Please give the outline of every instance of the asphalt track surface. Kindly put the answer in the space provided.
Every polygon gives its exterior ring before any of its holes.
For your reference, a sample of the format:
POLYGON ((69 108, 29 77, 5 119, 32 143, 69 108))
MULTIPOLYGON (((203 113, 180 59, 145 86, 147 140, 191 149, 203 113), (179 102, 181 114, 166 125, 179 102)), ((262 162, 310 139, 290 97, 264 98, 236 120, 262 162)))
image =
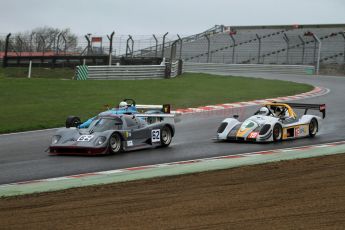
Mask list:
POLYGON ((315 138, 307 138, 277 143, 264 144, 226 143, 216 143, 212 140, 220 123, 224 118, 237 114, 243 119, 253 114, 258 106, 247 107, 240 109, 182 116, 182 121, 176 124, 176 134, 172 143, 169 148, 161 149, 151 149, 129 152, 117 155, 89 157, 81 156, 49 156, 45 151, 49 145, 51 137, 55 131, 51 130, 5 135, 0 135, 0 184, 3 184, 71 175, 139 166, 219 156, 282 148, 301 146, 343 140, 345 135, 345 78, 330 76, 309 76, 253 74, 249 73, 245 76, 253 76, 271 79, 279 79, 306 83, 327 88, 331 90, 327 95, 298 101, 308 103, 326 103, 327 114, 320 132, 315 138))

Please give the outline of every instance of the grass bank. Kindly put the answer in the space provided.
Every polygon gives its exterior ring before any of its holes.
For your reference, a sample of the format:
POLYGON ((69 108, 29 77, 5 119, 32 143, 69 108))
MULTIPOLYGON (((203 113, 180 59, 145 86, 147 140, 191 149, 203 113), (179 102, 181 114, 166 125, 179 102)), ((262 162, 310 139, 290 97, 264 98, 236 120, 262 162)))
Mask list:
POLYGON ((41 78, 23 79, 7 76, 0 78, 0 133, 30 130, 63 126, 66 116, 71 115, 79 115, 83 120, 105 109, 104 104, 116 106, 122 98, 135 98, 139 104, 155 104, 170 103, 175 108, 181 108, 222 103, 252 100, 298 94, 313 89, 310 85, 274 80, 267 80, 251 78, 214 76, 207 74, 187 73, 174 79, 164 80, 116 80, 81 81, 41 78))

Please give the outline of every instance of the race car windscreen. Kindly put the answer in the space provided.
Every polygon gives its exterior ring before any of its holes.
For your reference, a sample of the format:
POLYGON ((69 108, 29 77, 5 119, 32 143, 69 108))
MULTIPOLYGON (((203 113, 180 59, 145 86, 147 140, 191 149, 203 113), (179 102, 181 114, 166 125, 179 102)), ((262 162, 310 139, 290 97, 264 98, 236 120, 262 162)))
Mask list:
POLYGON ((123 124, 121 119, 119 118, 101 118, 93 121, 88 128, 90 132, 102 132, 108 130, 121 130, 123 124))
POLYGON ((257 123, 251 120, 247 120, 244 122, 243 123, 241 127, 245 129, 255 129, 258 125, 257 123))

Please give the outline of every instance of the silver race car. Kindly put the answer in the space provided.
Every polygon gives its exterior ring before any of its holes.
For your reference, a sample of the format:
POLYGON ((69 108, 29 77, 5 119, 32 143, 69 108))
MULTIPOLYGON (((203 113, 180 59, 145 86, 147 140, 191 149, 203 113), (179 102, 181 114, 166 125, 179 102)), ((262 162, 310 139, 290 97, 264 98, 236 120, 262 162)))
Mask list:
POLYGON ((52 138, 49 148, 50 155, 63 155, 68 154, 87 155, 110 154, 115 154, 120 152, 146 148, 159 147, 166 147, 170 145, 175 132, 174 123, 176 117, 172 114, 160 113, 162 114, 105 114, 96 116, 87 128, 73 127, 68 127, 59 129, 52 138))
POLYGON ((259 142, 274 142, 283 140, 300 138, 309 136, 313 138, 320 129, 322 120, 324 119, 326 114, 326 109, 325 104, 311 104, 289 103, 281 103, 273 102, 265 104, 252 116, 247 119, 243 122, 239 122, 237 115, 232 118, 227 118, 222 122, 217 131, 217 135, 215 140, 244 141, 259 142), (318 116, 307 114, 308 110, 318 110, 323 114, 322 118, 318 116), (305 110, 304 115, 299 117, 292 108, 305 110))

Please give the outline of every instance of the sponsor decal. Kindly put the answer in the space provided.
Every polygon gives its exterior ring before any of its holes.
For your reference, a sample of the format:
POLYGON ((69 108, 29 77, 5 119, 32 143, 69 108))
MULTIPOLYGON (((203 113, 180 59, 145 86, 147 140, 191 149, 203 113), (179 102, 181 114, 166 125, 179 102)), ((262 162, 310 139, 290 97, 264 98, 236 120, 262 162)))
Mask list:
POLYGON ((133 145, 133 141, 131 140, 132 141, 127 141, 127 145, 128 147, 132 147, 133 145))
POLYGON ((77 141, 84 142, 88 142, 95 136, 93 135, 81 135, 77 140, 77 141))
POLYGON ((124 135, 126 138, 131 137, 131 133, 127 131, 124 133, 124 135))
POLYGON ((258 132, 251 132, 248 137, 248 138, 255 139, 257 138, 258 134, 258 132))
POLYGON ((152 129, 151 135, 151 139, 152 143, 156 142, 160 142, 160 129, 154 129, 153 131, 152 129))

